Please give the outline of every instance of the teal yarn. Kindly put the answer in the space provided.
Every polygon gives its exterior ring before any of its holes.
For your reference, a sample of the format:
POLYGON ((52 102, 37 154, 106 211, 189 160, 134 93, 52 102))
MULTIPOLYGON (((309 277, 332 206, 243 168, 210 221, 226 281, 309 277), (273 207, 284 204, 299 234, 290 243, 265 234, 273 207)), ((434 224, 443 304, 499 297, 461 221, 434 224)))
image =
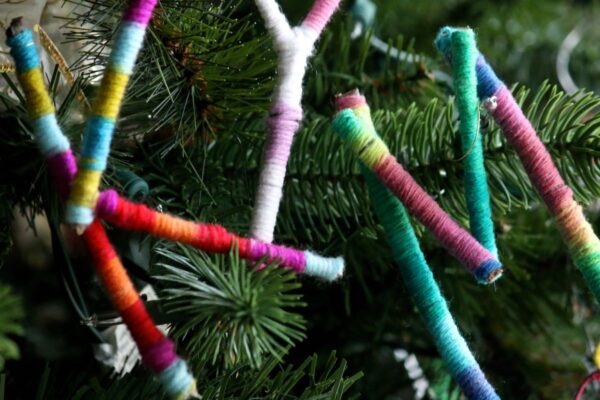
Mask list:
POLYGON ((407 213, 400 201, 386 188, 370 170, 361 164, 361 170, 367 184, 375 212, 386 233, 395 260, 399 267, 404 281, 414 303, 419 311, 424 322, 434 339, 438 349, 448 368, 467 397, 473 400, 496 400, 500 398, 485 377, 464 339, 460 333, 421 250, 407 213))
MULTIPOLYGON (((453 71, 456 97, 455 101, 460 117, 459 129, 462 149, 464 156, 463 162, 466 199, 470 220, 470 230, 475 238, 497 258, 498 252, 495 237, 490 200, 486 176, 481 135, 479 131, 479 105, 477 91, 477 83, 476 66, 478 54, 474 32, 470 29, 457 29, 449 32, 453 71)), ((441 41, 447 46, 448 40, 441 41)))
POLYGON ((370 28, 374 25, 377 11, 377 6, 370 0, 355 0, 355 1, 351 8, 351 11, 353 18, 363 24, 366 29, 370 28))

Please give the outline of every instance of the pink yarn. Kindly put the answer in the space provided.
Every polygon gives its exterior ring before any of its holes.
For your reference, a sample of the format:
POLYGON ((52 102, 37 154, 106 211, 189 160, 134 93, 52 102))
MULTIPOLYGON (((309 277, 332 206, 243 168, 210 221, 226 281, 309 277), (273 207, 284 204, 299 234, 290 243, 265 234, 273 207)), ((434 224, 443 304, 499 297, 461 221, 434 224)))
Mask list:
POLYGON ((566 185, 549 154, 529 121, 525 116, 510 92, 506 86, 502 86, 496 93, 497 106, 493 113, 494 118, 505 134, 509 143, 515 148, 529 176, 540 195, 546 201, 551 212, 555 215, 569 205, 573 198, 572 190, 566 185))
POLYGON ((385 185, 401 200, 409 211, 418 218, 420 222, 428 228, 432 233, 453 255, 464 263, 472 272, 485 262, 495 258, 490 253, 443 211, 433 198, 431 198, 403 168, 392 155, 389 155, 376 166, 374 171, 385 185))
POLYGON ((158 0, 133 0, 125 12, 123 16, 123 20, 128 21, 136 22, 144 25, 148 24, 152 15, 152 12, 158 0))
POLYGON ((289 106, 283 103, 278 103, 272 107, 267 124, 270 131, 267 140, 265 151, 265 161, 270 164, 274 164, 285 167, 290 153, 295 132, 298 130, 300 121, 302 118, 302 110, 296 107, 289 106))
POLYGON ((165 337, 163 340, 154 344, 142 354, 142 362, 156 373, 160 373, 161 372, 176 361, 177 356, 174 350, 174 343, 169 339, 165 337))
POLYGON ((341 0, 317 0, 304 20, 303 24, 310 26, 314 31, 320 34, 338 6, 341 0))
POLYGON ((115 213, 118 201, 119 194, 113 189, 110 189, 100 193, 99 197, 97 202, 95 211, 98 217, 105 219, 111 216, 115 213))
POLYGON ((65 151, 47 159, 47 161, 53 182, 56 184, 59 195, 63 198, 68 198, 71 183, 77 171, 77 166, 76 161, 71 149, 65 151))
POLYGON ((266 263, 279 260, 286 260, 286 267, 298 273, 303 273, 306 267, 306 260, 303 252, 282 246, 265 243, 254 240, 250 240, 249 258, 254 261, 257 261, 262 258, 265 254, 269 255, 266 263))
POLYGON ((356 94, 353 93, 344 95, 336 98, 335 104, 336 108, 336 111, 340 111, 348 108, 352 109, 368 105, 364 96, 357 92, 356 94))

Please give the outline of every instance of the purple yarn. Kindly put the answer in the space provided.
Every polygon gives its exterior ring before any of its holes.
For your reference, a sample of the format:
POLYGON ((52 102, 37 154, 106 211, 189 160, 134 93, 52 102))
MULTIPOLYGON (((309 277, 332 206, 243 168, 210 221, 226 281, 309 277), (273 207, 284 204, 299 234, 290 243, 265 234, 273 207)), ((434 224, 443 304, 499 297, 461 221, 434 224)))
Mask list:
POLYGON ((267 124, 268 123, 269 131, 273 133, 268 136, 265 153, 265 161, 274 163, 285 166, 287 163, 291 148, 294 134, 298 130, 300 122, 302 118, 302 109, 288 105, 282 102, 274 105, 271 109, 267 124))
POLYGON ((267 254, 268 257, 266 263, 277 261, 285 260, 286 267, 298 273, 303 273, 306 267, 306 260, 304 252, 277 245, 269 244, 254 240, 250 240, 249 258, 254 261, 257 261, 267 254))
POLYGON ((132 0, 129 5, 123 16, 123 20, 136 22, 144 25, 148 24, 152 15, 152 12, 156 4, 157 0, 132 0))
POLYGON ((71 183, 77 171, 77 166, 76 161, 71 149, 70 149, 46 159, 49 167, 53 180, 57 186, 57 190, 62 198, 65 198, 69 195, 71 183))
POLYGON ((114 189, 110 189, 100 193, 96 206, 95 213, 101 218, 105 218, 111 216, 115 213, 118 201, 118 193, 114 189))
POLYGON ((142 362, 156 373, 160 373, 174 363, 178 358, 174 350, 174 343, 169 339, 165 337, 164 339, 154 344, 146 351, 142 355, 142 362))

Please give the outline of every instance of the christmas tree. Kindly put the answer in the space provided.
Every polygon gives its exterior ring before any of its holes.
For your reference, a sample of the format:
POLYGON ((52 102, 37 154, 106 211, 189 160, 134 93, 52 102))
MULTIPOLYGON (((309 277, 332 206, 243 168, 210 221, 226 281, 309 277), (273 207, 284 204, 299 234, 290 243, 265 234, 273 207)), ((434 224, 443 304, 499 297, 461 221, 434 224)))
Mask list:
MULTIPOLYGON (((597 114, 595 27, 587 22, 597 9, 593 3, 517 0, 503 3, 452 1, 426 3, 347 0, 341 6, 317 42, 304 79, 303 120, 293 142, 274 236, 276 243, 345 259, 345 277, 330 284, 271 264, 257 272, 234 245, 226 254, 214 254, 142 234, 107 227, 107 231, 154 321, 176 342, 178 354, 188 362, 203 399, 412 399, 458 399, 462 396, 411 298, 394 258, 356 157, 331 128, 336 94, 358 88, 370 102, 375 127, 393 155, 461 226, 470 226, 463 184, 464 166, 450 67, 432 45, 440 26, 471 26, 477 34, 478 46, 514 94, 598 233, 600 118, 597 114), (578 92, 566 86, 554 67, 564 61, 565 38, 575 29, 580 43, 570 51, 567 65, 578 92)), ((155 9, 121 109, 102 187, 113 187, 133 201, 192 220, 218 224, 243 237, 249 236, 266 136, 266 121, 278 72, 277 51, 254 1, 190 1, 162 0, 155 9)), ((0 143, 0 266, 0 392, 8 399, 140 399, 165 397, 153 375, 138 362, 139 354, 95 273, 82 241, 64 221, 64 208, 35 143, 25 96, 9 64, 2 72, 0 143)), ((552 217, 534 189, 515 152, 491 117, 482 111, 480 129, 499 255, 505 275, 491 286, 479 285, 417 220, 411 220, 424 253, 453 316, 486 376, 503 399, 570 399, 586 376, 595 369, 591 355, 600 338, 599 306, 569 254, 552 217)), ((90 104, 96 94, 126 2, 119 0, 73 0, 61 25, 62 43, 79 49, 62 63, 43 40, 43 33, 34 33, 41 52, 50 58, 43 71, 60 122, 76 153, 81 146, 90 104)), ((301 22, 313 2, 279 1, 292 26, 301 22)))

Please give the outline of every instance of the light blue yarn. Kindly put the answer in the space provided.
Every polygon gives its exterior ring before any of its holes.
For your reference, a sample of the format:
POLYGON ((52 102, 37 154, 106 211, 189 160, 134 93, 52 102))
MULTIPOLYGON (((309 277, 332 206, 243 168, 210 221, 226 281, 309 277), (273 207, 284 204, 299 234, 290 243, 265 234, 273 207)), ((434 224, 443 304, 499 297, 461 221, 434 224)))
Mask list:
POLYGON ((94 218, 93 210, 87 207, 81 206, 77 206, 69 203, 65 209, 65 216, 68 221, 77 221, 78 224, 88 225, 92 223, 94 218))
POLYGON ((28 71, 33 68, 41 66, 39 55, 33 38, 33 33, 29 28, 6 40, 7 45, 11 48, 10 53, 13 58, 14 58, 17 72, 20 73, 28 71))
POLYGON ((113 70, 129 75, 132 73, 137 57, 138 53, 142 46, 145 34, 145 26, 136 22, 128 21, 123 23, 119 29, 111 55, 110 63, 113 70))
POLYGON ((92 116, 88 118, 88 122, 84 136, 82 147, 80 166, 83 168, 102 171, 106 168, 108 156, 110 151, 110 138, 113 132, 116 123, 110 119, 100 116, 92 116))
POLYGON ((339 257, 335 258, 325 258, 308 251, 304 251, 306 265, 304 273, 308 275, 318 277, 330 281, 334 281, 343 275, 344 269, 345 267, 343 258, 339 257))
POLYGON ((32 123, 34 129, 35 139, 42 154, 47 158, 62 153, 70 148, 70 144, 69 141, 63 133, 58 124, 55 113, 51 113, 40 117, 33 120, 32 123))
POLYGON ((174 363, 164 370, 158 375, 158 379, 168 395, 175 396, 184 392, 188 389, 193 382, 193 378, 188 369, 186 362, 181 359, 177 359, 174 363))

